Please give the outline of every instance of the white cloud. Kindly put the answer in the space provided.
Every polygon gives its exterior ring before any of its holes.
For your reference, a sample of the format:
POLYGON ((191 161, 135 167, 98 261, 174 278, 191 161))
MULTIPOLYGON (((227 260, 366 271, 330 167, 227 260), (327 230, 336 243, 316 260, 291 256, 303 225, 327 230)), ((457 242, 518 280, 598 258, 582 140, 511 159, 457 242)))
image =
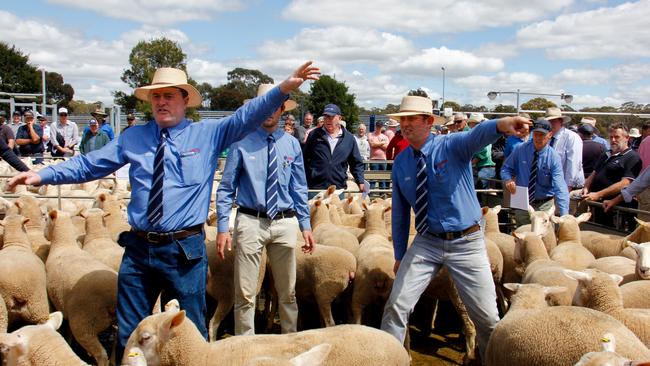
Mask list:
POLYGON ((214 87, 222 84, 227 81, 227 72, 233 69, 221 63, 208 61, 200 59, 191 59, 187 64, 188 75, 199 83, 208 82, 214 87))
POLYGON ((553 80, 559 83, 566 85, 598 85, 609 81, 610 77, 610 71, 599 69, 565 69, 552 76, 553 80))
POLYGON ((240 0, 199 0, 183 1, 161 0, 157 1, 135 0, 104 0, 98 1, 76 0, 47 0, 51 3, 81 9, 90 10, 109 17, 134 21, 140 23, 165 25, 196 20, 211 20, 217 13, 240 10, 244 7, 240 0))
POLYGON ((650 39, 647 35, 647 20, 650 16, 650 0, 641 0, 636 2, 628 2, 618 6, 558 16, 555 20, 548 20, 529 25, 517 32, 517 41, 520 46, 526 48, 543 48, 549 57, 557 59, 585 59, 614 57, 619 58, 650 57, 650 39))
MULTIPOLYGON (((537 92, 551 94, 559 94, 564 91, 559 89, 555 83, 540 75, 526 72, 516 72, 510 73, 504 72, 500 72, 492 76, 476 75, 453 79, 454 83, 466 89, 463 101, 491 106, 499 104, 505 104, 516 105, 516 90, 520 89, 520 103, 522 104, 529 99, 534 98, 535 94, 531 96, 524 93, 530 93, 537 92), (494 101, 490 101, 486 94, 491 91, 505 92, 497 97, 494 101)), ((559 103, 559 97, 555 98, 549 97, 548 99, 553 101, 559 103)))
POLYGON ((467 0, 463 1, 443 0, 414 0, 406 2, 395 0, 358 1, 338 0, 293 0, 283 12, 284 18, 311 24, 332 25, 352 25, 418 33, 456 33, 473 31, 490 27, 503 27, 539 19, 547 14, 556 12, 571 4, 572 0, 529 1, 524 7, 518 0, 467 0))
POLYGON ((583 95, 579 94, 574 96, 574 104, 579 105, 579 108, 586 107, 596 107, 607 106, 618 107, 625 101, 614 97, 605 97, 588 94, 583 95))
MULTIPOLYGON (((650 78, 650 64, 636 63, 632 63, 630 64, 625 64, 619 65, 613 68, 611 72, 613 80, 618 84, 623 85, 627 85, 636 83, 640 82, 644 79, 650 78)), ((645 82, 647 83, 647 79, 645 82)))
POLYGON ((424 75, 428 76, 442 74, 441 68, 445 67, 446 75, 453 76, 459 76, 479 72, 492 72, 500 70, 505 66, 503 62, 500 58, 486 57, 478 57, 471 53, 463 51, 447 49, 445 46, 440 48, 431 48, 419 51, 412 56, 405 57, 404 61, 398 61, 394 66, 384 66, 390 71, 414 75, 424 75))

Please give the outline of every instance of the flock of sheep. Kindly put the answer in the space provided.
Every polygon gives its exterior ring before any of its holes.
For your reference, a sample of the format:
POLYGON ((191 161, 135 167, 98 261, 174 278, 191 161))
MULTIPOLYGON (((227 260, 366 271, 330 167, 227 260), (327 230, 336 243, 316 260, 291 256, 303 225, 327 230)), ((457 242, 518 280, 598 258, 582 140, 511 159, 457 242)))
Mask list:
MULTIPOLYGON (((209 271, 206 293, 218 303, 209 321, 209 342, 205 341, 176 302, 156 306, 131 335, 123 360, 112 360, 100 341, 100 334, 115 327, 117 273, 124 249, 115 242, 120 231, 130 230, 124 211, 129 192, 123 180, 100 180, 95 182, 60 187, 65 195, 90 197, 84 200, 61 200, 36 198, 36 193, 52 195, 54 187, 21 187, 20 198, 0 201, 5 217, 0 226, 0 350, 6 365, 85 365, 57 330, 66 319, 72 337, 96 365, 283 365, 409 365, 410 359, 406 348, 385 332, 361 324, 367 322, 367 309, 383 307, 394 281, 389 199, 369 201, 356 196, 341 200, 334 188, 323 192, 311 201, 311 221, 317 248, 311 256, 297 249, 296 298, 301 303, 316 303, 322 328, 284 335, 262 335, 233 337, 217 340, 218 329, 234 304, 233 274, 234 252, 228 250, 223 261, 216 254, 216 216, 212 212, 205 226, 209 271), (333 302, 345 303, 351 324, 338 326, 332 311, 333 302)), ((641 223, 627 238, 580 230, 578 225, 590 215, 555 217, 552 211, 531 211, 531 224, 510 235, 499 232, 498 207, 483 209, 486 250, 490 260, 500 311, 504 314, 491 337, 484 362, 489 365, 639 365, 650 360, 650 264, 650 223, 641 223)), ((444 267, 428 286, 424 296, 451 301, 463 322, 466 344, 465 363, 476 361, 475 329, 444 267)), ((270 291, 265 313, 269 329, 275 318, 274 297, 270 291)), ((259 276, 259 291, 271 272, 262 266, 259 276)), ((10 167, 0 165, 0 174, 11 175, 10 167)))

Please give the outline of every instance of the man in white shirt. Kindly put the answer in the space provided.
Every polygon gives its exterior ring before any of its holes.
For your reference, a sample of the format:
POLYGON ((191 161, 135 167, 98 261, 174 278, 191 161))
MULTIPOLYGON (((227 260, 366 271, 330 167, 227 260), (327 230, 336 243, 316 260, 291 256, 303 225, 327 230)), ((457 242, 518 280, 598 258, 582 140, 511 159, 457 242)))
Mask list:
POLYGON ((580 188, 584 186, 584 175, 582 163, 582 141, 578 134, 563 127, 572 119, 568 116, 563 116, 559 108, 554 107, 546 109, 545 119, 550 122, 552 129, 553 136, 549 144, 559 155, 564 175, 564 179, 570 192, 574 189, 580 188))
POLYGON ((366 127, 364 123, 359 123, 358 127, 358 131, 356 135, 354 135, 358 147, 361 155, 364 161, 369 159, 370 153, 370 148, 369 143, 367 139, 366 132, 366 127))
POLYGON ((64 106, 58 109, 59 120, 50 126, 50 141, 52 145, 52 156, 70 156, 74 155, 74 147, 79 141, 79 134, 77 124, 68 120, 68 110, 64 106))

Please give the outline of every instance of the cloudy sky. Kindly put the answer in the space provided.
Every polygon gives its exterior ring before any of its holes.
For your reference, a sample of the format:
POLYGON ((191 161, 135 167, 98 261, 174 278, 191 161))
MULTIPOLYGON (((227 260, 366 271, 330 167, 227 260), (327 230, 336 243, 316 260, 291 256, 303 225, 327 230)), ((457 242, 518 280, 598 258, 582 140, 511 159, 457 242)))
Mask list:
MULTIPOLYGON (((624 102, 650 103, 650 32, 647 28, 650 17, 650 0, 627 2, 600 0, 552 0, 525 2, 510 0, 380 0, 368 1, 346 0, 185 0, 3 0, 0 6, 0 40, 14 45, 29 56, 32 64, 60 73, 75 88, 75 99, 112 104, 111 90, 130 91, 120 79, 121 72, 128 67, 128 54, 137 41, 163 36, 177 41, 188 56, 188 70, 193 79, 217 86, 225 81, 226 73, 236 67, 256 68, 280 81, 303 60, 314 59, 325 73, 345 82, 363 107, 382 107, 389 103, 398 103, 409 89, 424 88, 434 100, 442 97, 443 75, 441 68, 445 68, 445 99, 481 105, 514 104, 514 97, 505 93, 492 102, 485 96, 488 91, 516 91, 574 95, 573 107, 609 105, 618 106, 624 102)), ((559 104, 559 98, 548 97, 559 104)), ((532 97, 522 96, 522 102, 532 97)))

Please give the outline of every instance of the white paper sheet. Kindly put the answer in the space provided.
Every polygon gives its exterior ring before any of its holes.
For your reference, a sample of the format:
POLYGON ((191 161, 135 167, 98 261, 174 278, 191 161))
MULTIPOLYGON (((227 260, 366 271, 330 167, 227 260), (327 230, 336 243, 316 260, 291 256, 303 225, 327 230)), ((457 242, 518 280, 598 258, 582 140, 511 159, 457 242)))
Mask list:
POLYGON ((504 206, 512 208, 524 210, 528 210, 529 203, 528 202, 528 186, 516 186, 516 193, 512 194, 506 189, 504 189, 504 206))

